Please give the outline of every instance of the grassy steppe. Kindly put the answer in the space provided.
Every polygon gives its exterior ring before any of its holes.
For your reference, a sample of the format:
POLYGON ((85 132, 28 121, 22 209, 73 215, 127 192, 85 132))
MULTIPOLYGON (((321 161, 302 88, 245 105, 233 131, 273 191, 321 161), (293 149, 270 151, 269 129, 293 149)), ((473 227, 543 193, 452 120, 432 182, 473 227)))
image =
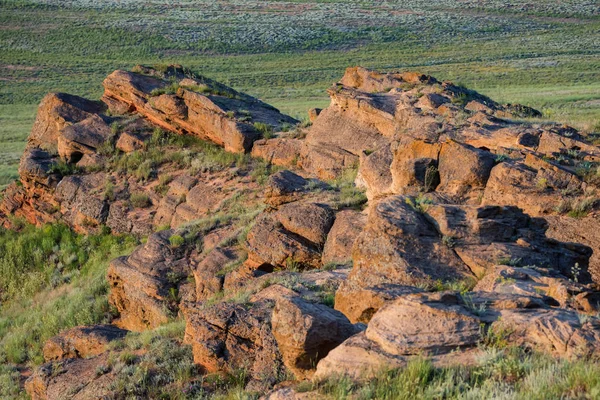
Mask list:
POLYGON ((598 129, 600 115, 600 7, 593 2, 544 0, 528 3, 498 1, 438 1, 412 0, 403 2, 338 0, 252 1, 248 0, 163 2, 159 1, 17 0, 2 0, 0 6, 0 186, 14 179, 17 157, 34 116, 33 108, 48 91, 64 91, 94 98, 101 96, 101 80, 115 68, 128 68, 138 63, 180 63, 263 99, 295 116, 304 115, 306 108, 328 104, 324 89, 340 77, 346 67, 358 64, 383 70, 416 69, 465 84, 503 102, 519 102, 541 109, 547 117, 590 130, 598 129))

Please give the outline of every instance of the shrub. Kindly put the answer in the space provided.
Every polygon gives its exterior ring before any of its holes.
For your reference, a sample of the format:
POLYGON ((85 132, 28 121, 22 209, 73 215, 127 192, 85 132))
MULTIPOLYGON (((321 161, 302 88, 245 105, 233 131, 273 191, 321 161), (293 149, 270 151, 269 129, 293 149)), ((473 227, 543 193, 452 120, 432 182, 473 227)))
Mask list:
POLYGON ((405 201, 412 208, 416 211, 420 213, 425 213, 430 205, 433 204, 433 201, 422 194, 419 194, 416 198, 411 198, 407 197, 405 201))
POLYGON ((154 187, 154 191, 159 194, 164 195, 168 192, 169 188, 169 183, 173 180, 172 176, 168 174, 164 174, 159 177, 159 181, 158 185, 154 187))
POLYGON ((335 200, 337 207, 343 208, 347 207, 352 208, 359 208, 367 202, 367 198, 364 191, 354 184, 358 171, 358 167, 353 167, 351 168, 346 168, 337 179, 329 182, 332 188, 338 192, 335 200))
POLYGON ((263 185, 266 183, 269 177, 274 171, 273 166, 267 162, 263 160, 258 160, 255 164, 253 169, 251 175, 255 180, 258 184, 263 185))
POLYGON ((510 158, 507 154, 501 153, 500 153, 495 156, 495 163, 500 163, 509 160, 510 158))
POLYGON ((456 246, 456 241, 454 237, 449 235, 444 235, 442 238, 442 243, 449 248, 454 248, 455 244, 456 246))
POLYGON ((428 166, 425 172, 424 185, 424 192, 428 192, 435 189, 439 185, 440 181, 439 171, 436 166, 428 166))
POLYGON ((582 199, 573 203, 571 209, 568 213, 568 216, 575 218, 580 218, 584 217, 593 209, 599 199, 592 197, 588 198, 582 199))
POLYGON ((153 164, 152 160, 145 160, 139 165, 135 171, 134 175, 137 179, 139 181, 148 181, 153 174, 153 164))
POLYGON ((180 247, 185 244, 185 238, 177 234, 173 234, 169 239, 169 240, 171 247, 176 248, 180 247))
POLYGON ((145 208, 151 205, 151 202, 149 198, 145 193, 139 192, 135 192, 130 195, 130 201, 132 206, 136 208, 145 208))
POLYGON ((160 88, 155 89, 150 92, 150 96, 159 96, 165 94, 176 94, 179 88, 179 84, 177 83, 171 83, 170 85, 160 88))
POLYGON ((259 122, 255 122, 253 125, 256 130, 261 134, 263 139, 269 139, 273 137, 273 128, 272 126, 265 123, 259 122))
POLYGON ((113 183, 109 180, 108 179, 105 183, 104 193, 103 196, 105 200, 115 201, 115 194, 114 189, 115 187, 113 183))
POLYGON ((67 176, 79 173, 79 168, 74 164, 68 163, 61 159, 56 162, 49 167, 48 173, 52 174, 54 173, 58 174, 62 176, 67 176))

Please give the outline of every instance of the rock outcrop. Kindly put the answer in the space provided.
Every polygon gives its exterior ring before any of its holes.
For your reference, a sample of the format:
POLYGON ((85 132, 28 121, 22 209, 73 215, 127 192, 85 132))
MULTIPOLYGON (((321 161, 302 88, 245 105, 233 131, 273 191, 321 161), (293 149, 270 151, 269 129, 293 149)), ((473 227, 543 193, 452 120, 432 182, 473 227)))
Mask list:
MULTIPOLYGON (((282 380, 325 379, 343 374, 358 380, 371 378, 381 370, 401 367, 416 357, 430 357, 435 366, 476 365, 487 342, 500 334, 506 343, 564 358, 597 354, 600 325, 598 320, 600 269, 598 226, 600 149, 573 128, 545 123, 518 122, 514 119, 540 117, 540 113, 525 106, 500 104, 474 91, 418 73, 383 73, 352 67, 328 90, 331 106, 308 113, 313 126, 302 125, 263 102, 175 65, 162 70, 138 66, 134 72, 116 71, 105 79, 101 103, 63 94, 50 94, 43 100, 19 168, 20 181, 7 187, 0 208, 0 221, 9 228, 15 215, 38 225, 60 221, 86 234, 103 230, 149 237, 131 254, 112 261, 108 270, 109 300, 119 314, 111 326, 79 327, 62 333, 46 343, 44 354, 48 363, 36 370, 25 386, 33 398, 60 398, 77 386, 82 398, 95 391, 105 393, 112 374, 97 376, 89 371, 105 364, 107 343, 127 331, 151 330, 179 316, 185 320, 185 337, 201 374, 246 372, 245 388, 266 393, 282 380)), ((310 398, 284 387, 267 398, 310 398)))
POLYGON ((67 359, 63 361, 46 363, 39 367, 25 383, 25 389, 32 400, 61 399, 69 398, 78 399, 90 399, 97 398, 98 394, 110 394, 116 377, 114 373, 98 374, 108 363, 108 356, 104 354, 97 357, 86 359, 67 359))
POLYGON ((102 354, 107 350, 107 345, 112 341, 122 339, 127 333, 127 331, 111 325, 98 325, 94 326, 84 326, 73 328, 63 332, 59 335, 50 339, 45 343, 43 351, 45 361, 54 361, 72 358, 88 358, 102 354))
POLYGON ((320 249, 324 246, 329 231, 334 221, 334 213, 327 205, 305 202, 296 202, 283 205, 275 212, 262 215, 248 234, 247 247, 250 260, 258 265, 268 264, 272 270, 275 267, 289 267, 293 264, 302 267, 318 267, 321 263, 320 249))
POLYGON ((311 375, 318 360, 324 357, 347 338, 356 333, 359 329, 352 325, 344 315, 339 312, 321 304, 312 304, 298 297, 283 297, 277 300, 273 312, 271 322, 274 336, 277 341, 284 363, 294 374, 299 380, 311 375))
POLYGON ((365 331, 353 336, 332 351, 318 363, 314 379, 321 380, 345 374, 354 379, 369 379, 384 369, 402 367, 412 358, 428 355, 437 366, 454 365, 475 365, 480 351, 476 346, 484 340, 483 335, 500 337, 507 342, 561 356, 593 354, 597 351, 597 338, 600 333, 600 323, 595 317, 585 321, 579 319, 576 310, 563 308, 553 308, 540 299, 518 294, 500 293, 480 293, 460 295, 454 292, 405 294, 387 304, 374 314, 365 331))
POLYGON ((189 261, 185 253, 185 247, 174 247, 169 240, 174 234, 170 229, 151 235, 148 239, 147 243, 136 249, 129 257, 121 257, 112 261, 108 270, 108 279, 111 290, 109 301, 121 313, 117 324, 126 329, 137 331, 154 328, 167 322, 172 315, 177 315, 178 285, 188 272, 186 268, 189 261))
POLYGON ((247 152, 251 150, 253 142, 261 137, 261 132, 255 127, 256 123, 268 126, 277 131, 284 124, 296 124, 296 120, 280 113, 277 109, 252 97, 234 90, 224 85, 193 73, 180 67, 174 66, 169 68, 162 75, 157 70, 137 68, 138 73, 118 70, 107 77, 103 83, 105 90, 103 100, 114 113, 124 110, 138 113, 163 128, 181 133, 195 135, 223 146, 228 152, 247 152))

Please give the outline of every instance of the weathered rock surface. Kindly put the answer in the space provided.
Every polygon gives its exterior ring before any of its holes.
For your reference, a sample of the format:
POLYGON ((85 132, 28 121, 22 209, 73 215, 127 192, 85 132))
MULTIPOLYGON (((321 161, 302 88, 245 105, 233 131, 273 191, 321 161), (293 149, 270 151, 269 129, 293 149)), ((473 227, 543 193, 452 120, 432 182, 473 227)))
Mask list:
POLYGON ((349 279, 342 284, 336 292, 335 297, 335 308, 343 313, 352 322, 368 323, 372 317, 384 304, 401 296, 412 293, 420 293, 422 290, 412 286, 393 284, 382 284, 371 286, 364 286, 357 282, 349 279))
POLYGON ((324 244, 334 220, 334 213, 327 205, 307 202, 296 202, 283 205, 276 212, 261 215, 249 233, 246 245, 250 260, 258 265, 268 264, 274 267, 289 267, 292 263, 299 266, 318 267, 321 261, 320 250, 324 244))
POLYGON ((37 117, 28 140, 28 147, 33 148, 52 149, 56 150, 57 146, 57 142, 64 128, 77 123, 104 111, 106 106, 102 103, 85 99, 81 97, 62 93, 50 93, 43 98, 38 108, 37 117))
POLYGON ((358 331, 343 314, 324 305, 318 304, 312 304, 298 297, 282 297, 276 301, 271 321, 273 334, 277 342, 285 364, 295 375, 299 379, 309 376, 318 360, 324 357, 334 348, 358 331))
POLYGON ((600 295, 593 290, 592 286, 579 283, 579 276, 568 279, 556 271, 533 267, 522 268, 500 265, 490 270, 475 286, 474 291, 511 294, 528 296, 532 298, 537 298, 550 305, 576 309, 589 313, 595 312, 600 305, 600 295))
POLYGON ((594 282, 600 282, 600 251, 598 251, 600 244, 600 231, 596 228, 600 223, 600 215, 596 212, 582 218, 567 218, 559 216, 549 216, 545 218, 549 227, 546 233, 549 237, 559 241, 583 244, 593 249, 593 253, 589 262, 589 271, 592 276, 594 282))
POLYGON ((352 210, 344 210, 337 213, 333 224, 328 234, 323 251, 322 260, 323 265, 332 264, 347 264, 351 262, 352 254, 352 250, 354 243, 366 222, 366 216, 360 212, 352 210))
POLYGON ((182 68, 174 67, 167 71, 165 79, 156 78, 156 72, 152 72, 153 76, 119 70, 108 76, 103 83, 105 90, 103 100, 114 108, 116 103, 124 103, 130 112, 134 111, 147 118, 154 123, 169 130, 196 135, 203 139, 209 140, 225 147, 226 151, 239 152, 247 152, 251 150, 253 142, 260 138, 260 134, 251 123, 242 118, 240 110, 245 110, 251 117, 252 122, 271 125, 278 130, 282 123, 294 124, 298 121, 281 113, 276 109, 250 96, 237 92, 232 89, 203 77, 187 73, 182 68), (176 79, 176 88, 169 87, 168 77, 176 79))
POLYGON ((195 278, 196 295, 197 301, 205 300, 223 290, 225 275, 224 271, 231 265, 240 259, 239 254, 234 249, 218 247, 209 251, 207 255, 199 262, 193 260, 190 266, 195 278))
POLYGON ((516 207, 466 206, 452 205, 418 204, 409 197, 391 196, 372 206, 367 224, 354 245, 353 257, 354 267, 347 281, 343 283, 336 295, 336 309, 342 311, 352 321, 365 321, 387 300, 394 297, 394 290, 381 290, 380 285, 403 285, 430 284, 436 281, 449 281, 476 276, 482 277, 495 265, 501 263, 541 267, 572 277, 573 268, 579 268, 576 279, 582 282, 590 282, 590 276, 587 270, 591 249, 585 246, 571 243, 561 243, 545 237, 546 226, 543 222, 532 219, 516 207))
MULTIPOLYGON (((113 260, 109 268, 110 302, 120 314, 114 325, 136 331, 156 328, 181 312, 186 320, 185 341, 192 346, 194 359, 204 373, 234 373, 244 368, 249 372, 247 388, 265 393, 285 377, 324 379, 337 374, 366 380, 381 370, 400 367, 415 357, 428 356, 436 366, 477 364, 481 342, 500 331, 509 343, 567 358, 597 353, 600 325, 596 316, 600 301, 597 285, 600 278, 598 223, 600 149, 570 126, 515 122, 514 117, 540 117, 539 112, 521 105, 503 105, 470 90, 418 73, 380 73, 357 67, 348 69, 340 81, 329 89, 330 107, 309 112, 312 127, 291 127, 297 122, 263 102, 175 65, 162 71, 140 66, 134 72, 116 71, 104 81, 103 104, 64 94, 50 94, 43 100, 19 168, 19 182, 7 186, 0 204, 0 222, 10 228, 13 215, 34 223, 63 222, 83 233, 106 231, 150 237, 129 256, 113 260), (187 146, 188 141, 157 128, 214 142, 187 146), (218 147, 264 159, 220 153, 218 147), (462 294, 444 289, 462 287, 462 294)), ((106 343, 126 332, 113 326, 73 328, 48 341, 44 353, 47 360, 62 360, 37 369, 25 386, 33 398, 91 398, 110 394, 111 373, 97 375, 90 372, 104 366, 106 343)), ((317 393, 300 394, 284 386, 269 398, 316 398, 317 393)))
POLYGON ((350 279, 359 279, 366 285, 376 285, 382 283, 395 283, 414 284, 420 281, 441 279, 443 280, 464 278, 472 273, 452 250, 442 244, 439 235, 422 214, 409 204, 412 199, 401 196, 391 196, 379 202, 371 208, 366 225, 354 245, 353 255, 354 267, 350 279))
POLYGON ((109 301, 120 312, 119 326, 129 330, 138 331, 154 328, 168 321, 176 306, 177 283, 187 275, 187 268, 188 261, 185 255, 185 249, 172 246, 169 241, 174 232, 170 230, 165 230, 150 236, 146 244, 137 248, 130 256, 117 258, 111 262, 108 272, 108 279, 111 290, 109 301))
POLYGON ((105 354, 100 356, 87 359, 68 359, 58 362, 52 362, 44 364, 35 370, 25 383, 25 390, 32 400, 67 399, 89 400, 96 399, 103 395, 108 395, 112 393, 111 388, 116 377, 114 373, 100 374, 96 372, 108 365, 108 358, 105 354))
POLYGON ((538 298, 512 293, 480 293, 461 295, 453 292, 406 294, 386 304, 374 315, 365 331, 349 338, 320 361, 313 379, 320 380, 334 376, 347 375, 354 379, 368 379, 382 370, 404 366, 411 358, 428 355, 435 365, 468 365, 477 363, 479 351, 477 347, 485 330, 505 333, 509 342, 560 356, 583 356, 597 351, 597 337, 600 333, 600 323, 596 317, 581 319, 575 309, 553 308, 538 298))
POLYGON ((53 361, 71 358, 87 358, 99 355, 105 352, 108 344, 112 341, 123 338, 126 335, 127 331, 111 325, 96 325, 92 326, 83 326, 70 329, 62 332, 57 336, 50 339, 45 343, 43 351, 45 361, 53 361))
POLYGON ((288 170, 282 170, 270 176, 268 181, 264 190, 264 202, 274 207, 287 203, 299 200, 308 195, 312 189, 326 188, 326 184, 316 179, 307 179, 295 173, 288 170))
POLYGON ((251 384, 260 386, 273 384, 283 367, 281 355, 271 329, 272 302, 260 301, 252 304, 250 310, 240 304, 222 303, 207 307, 192 305, 183 309, 186 320, 186 342, 192 345, 194 360, 199 366, 207 372, 214 372, 223 371, 232 373, 240 368, 247 368, 251 380, 251 384))
POLYGON ((429 354, 439 366, 452 359, 470 363, 474 361, 470 352, 463 354, 453 351, 462 348, 473 347, 480 341, 480 320, 466 308, 461 298, 453 293, 428 293, 406 294, 388 303, 373 316, 365 332, 352 337, 334 350, 318 364, 314 379, 322 379, 338 374, 347 374, 354 378, 366 379, 383 369, 404 366, 411 356, 429 354), (354 364, 354 368, 349 367, 354 364))
POLYGON ((262 158, 275 165, 288 166, 295 166, 299 159, 302 148, 302 141, 298 139, 278 138, 272 139, 264 139, 254 142, 251 152, 252 156, 262 158))
POLYGON ((547 225, 543 220, 531 218, 516 207, 480 206, 431 205, 427 207, 426 216, 434 225, 440 234, 469 268, 478 276, 484 276, 490 266, 499 263, 516 264, 524 266, 535 266, 548 268, 570 277, 576 264, 582 268, 582 273, 576 278, 583 282, 590 282, 590 276, 587 269, 592 252, 589 247, 572 243, 562 243, 545 237, 547 225))

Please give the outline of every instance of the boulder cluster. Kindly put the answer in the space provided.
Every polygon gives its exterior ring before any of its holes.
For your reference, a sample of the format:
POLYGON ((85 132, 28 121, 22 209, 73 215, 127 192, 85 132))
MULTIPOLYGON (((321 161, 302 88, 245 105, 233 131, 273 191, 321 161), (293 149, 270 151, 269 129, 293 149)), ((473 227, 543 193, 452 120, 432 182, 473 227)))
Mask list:
POLYGON ((85 372, 101 364, 107 344, 127 332, 153 329, 178 316, 186 321, 185 337, 201 373, 232 373, 245 368, 248 389, 266 393, 283 379, 318 380, 344 375, 356 380, 368 379, 379 371, 402 366, 415 357, 429 356, 435 365, 476 364, 482 341, 501 334, 508 342, 561 357, 581 356, 599 352, 600 212, 600 149, 571 127, 541 122, 539 111, 520 105, 503 105, 469 89, 417 73, 380 73, 359 67, 351 68, 328 91, 332 103, 324 110, 312 109, 306 126, 261 101, 174 65, 162 70, 136 66, 135 72, 115 71, 104 80, 105 93, 100 103, 65 94, 49 94, 42 102, 19 169, 20 180, 6 189, 0 209, 0 219, 8 227, 15 215, 37 224, 61 220, 81 232, 92 232, 105 226, 115 233, 150 235, 131 255, 112 260, 108 272, 110 300, 120 315, 111 326, 79 327, 65 332, 45 344, 46 363, 27 380, 26 388, 33 399, 59 398, 78 384, 81 397, 110 390, 107 376, 85 372), (156 127, 181 135, 198 137, 233 152, 264 160, 274 171, 265 182, 258 182, 233 162, 225 169, 197 168, 169 163, 170 180, 150 179, 141 172, 105 168, 117 154, 142 154, 156 139, 156 127), (240 226, 226 219, 201 227, 193 221, 205 220, 242 195, 242 206, 257 211, 240 226), (133 194, 142 194, 147 204, 136 208, 133 194), (55 360, 63 360, 61 374, 52 373, 55 360), (351 176, 350 186, 340 187, 351 176))

